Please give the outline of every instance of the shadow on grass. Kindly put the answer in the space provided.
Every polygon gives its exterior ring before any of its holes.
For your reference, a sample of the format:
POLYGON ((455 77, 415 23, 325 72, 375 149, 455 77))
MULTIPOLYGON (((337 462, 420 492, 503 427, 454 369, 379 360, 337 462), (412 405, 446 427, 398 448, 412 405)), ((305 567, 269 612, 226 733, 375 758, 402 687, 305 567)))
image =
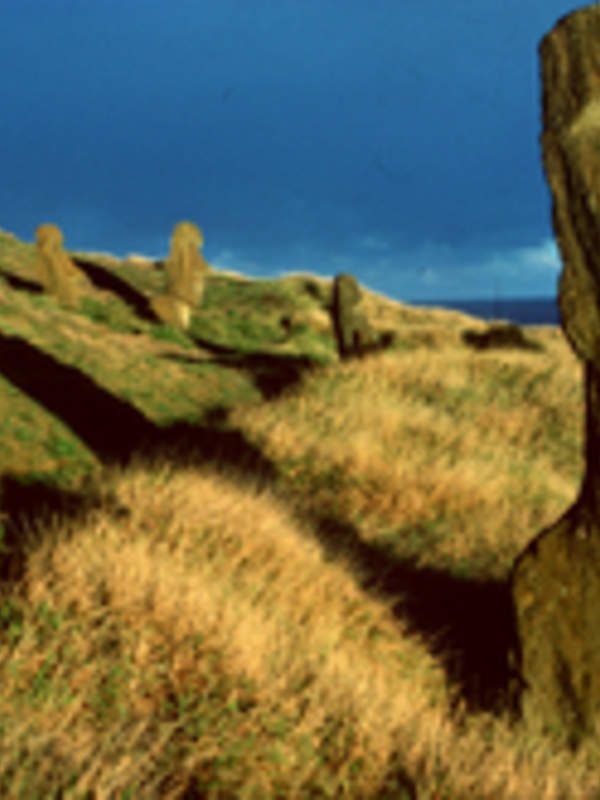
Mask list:
POLYGON ((194 337, 196 345, 215 354, 214 358, 207 359, 177 354, 167 354, 161 357, 182 362, 193 363, 208 363, 244 371, 248 373, 256 386, 266 400, 272 399, 280 394, 286 389, 298 383, 303 373, 311 370, 318 369, 320 365, 317 361, 305 356, 282 355, 263 353, 241 353, 229 347, 215 344, 206 340, 194 337))
POLYGON ((429 649, 443 664, 450 684, 457 690, 457 700, 464 699, 468 711, 514 711, 512 680, 516 679, 508 665, 508 652, 518 647, 508 582, 456 577, 445 571, 418 565, 415 559, 399 559, 384 547, 362 541, 355 526, 332 516, 322 516, 312 510, 304 509, 299 518, 313 529, 329 557, 349 557, 357 580, 365 590, 392 601, 393 612, 408 623, 409 630, 422 636, 429 649))
MULTIPOLYGON (((507 662, 507 651, 516 644, 508 584, 500 582, 456 577, 441 570, 421 567, 412 559, 400 560, 384 547, 363 542, 354 526, 305 506, 302 514, 332 558, 349 554, 356 569, 356 578, 365 589, 391 599, 396 614, 409 622, 412 629, 423 636, 445 667, 450 681, 464 698, 469 709, 501 710, 506 704, 510 673, 507 662)), ((165 457, 176 466, 188 467, 212 462, 233 467, 242 481, 250 477, 273 485, 279 477, 277 468, 239 430, 228 428, 228 409, 220 405, 207 410, 199 423, 176 423, 162 429, 125 400, 116 398, 74 367, 66 366, 18 337, 0 335, 0 374, 70 428, 104 464, 128 465, 135 455, 148 460, 165 457)), ((92 481, 83 493, 64 490, 40 481, 29 481, 4 474, 0 480, 0 509, 7 519, 1 520, 8 553, 0 561, 0 584, 18 582, 22 579, 28 523, 48 519, 53 515, 73 519, 100 505, 100 493, 92 481)), ((256 379, 269 382, 267 391, 281 390, 300 369, 296 359, 237 354, 229 349, 215 346, 230 367, 272 371, 256 379), (290 361, 290 373, 286 375, 284 367, 290 361)), ((118 516, 129 512, 104 498, 102 505, 118 516)))
POLYGON ((108 269, 88 260, 76 257, 72 259, 75 265, 86 275, 93 285, 100 289, 110 291, 131 307, 134 312, 140 319, 151 322, 158 321, 150 306, 148 298, 142 293, 108 269))
POLYGON ((542 345, 525 337, 521 328, 515 324, 497 324, 489 326, 487 330, 481 332, 469 329, 465 330, 461 333, 461 337, 464 343, 476 350, 484 350, 494 348, 512 348, 537 351, 545 350, 542 345))
POLYGON ((13 289, 19 291, 26 291, 30 293, 41 294, 44 292, 43 287, 38 283, 32 280, 28 280, 17 276, 5 270, 0 269, 0 275, 9 285, 13 289))
MULTIPOLYGON (((62 421, 96 456, 102 464, 127 466, 135 456, 152 462, 156 458, 166 458, 176 466, 191 466, 213 462, 233 468, 243 478, 247 476, 266 481, 274 480, 277 469, 240 431, 227 426, 228 409, 220 405, 207 410, 199 423, 180 422, 164 427, 156 425, 132 405, 108 392, 76 368, 62 364, 51 356, 40 351, 20 337, 0 335, 0 374, 44 409, 62 421)), ((0 510, 9 519, 4 524, 5 541, 13 551, 0 570, 0 580, 18 580, 22 565, 22 533, 28 522, 56 513, 71 516, 85 512, 99 503, 98 497, 92 499, 87 492, 78 496, 40 481, 31 482, 5 475, 0 478, 0 510)))

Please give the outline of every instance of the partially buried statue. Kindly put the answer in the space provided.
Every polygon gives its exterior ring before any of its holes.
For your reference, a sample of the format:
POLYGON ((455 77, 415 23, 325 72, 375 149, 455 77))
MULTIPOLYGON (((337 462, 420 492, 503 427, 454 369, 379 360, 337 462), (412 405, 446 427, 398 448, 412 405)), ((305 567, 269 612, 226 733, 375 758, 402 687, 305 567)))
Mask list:
POLYGON ((87 279, 77 268, 63 248, 63 235, 59 227, 52 223, 45 223, 38 226, 35 233, 37 249, 36 270, 36 276, 46 292, 67 308, 74 308, 77 304, 78 296, 77 287, 84 287, 88 285, 87 279))
POLYGON ((151 305, 156 316, 162 321, 183 329, 188 329, 193 311, 199 307, 203 299, 206 275, 209 268, 200 250, 204 242, 202 231, 194 223, 187 221, 176 223, 170 243, 170 251, 165 263, 167 282, 165 292, 152 300, 151 305))
POLYGON ((543 90, 543 130, 541 137, 544 168, 553 199, 553 226, 564 266, 558 287, 562 327, 576 355, 585 362, 585 472, 577 500, 558 521, 537 535, 515 562, 510 579, 520 651, 516 660, 522 681, 521 708, 525 722, 536 731, 560 733, 573 748, 586 736, 600 733, 600 6, 588 6, 563 17, 539 44, 543 90))
POLYGON ((343 360, 355 357, 361 357, 388 347, 393 343, 393 332, 376 333, 370 325, 362 308, 360 287, 355 277, 348 273, 340 273, 335 278, 333 284, 333 292, 331 309, 333 325, 339 356, 343 360))

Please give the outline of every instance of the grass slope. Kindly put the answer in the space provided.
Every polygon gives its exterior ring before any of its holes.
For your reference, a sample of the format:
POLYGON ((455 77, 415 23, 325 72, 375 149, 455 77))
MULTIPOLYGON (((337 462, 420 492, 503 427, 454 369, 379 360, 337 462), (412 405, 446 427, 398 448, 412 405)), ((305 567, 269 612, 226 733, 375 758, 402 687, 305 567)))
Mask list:
POLYGON ((583 466, 581 368, 557 327, 527 329, 542 350, 474 350, 463 341, 464 331, 485 331, 484 322, 457 312, 411 308, 365 290, 365 311, 376 327, 396 331, 394 347, 359 361, 340 364, 325 320, 331 284, 310 274, 260 281, 214 271, 207 280, 205 303, 185 335, 152 320, 147 299, 163 287, 161 265, 94 254, 73 254, 91 282, 78 311, 63 311, 34 282, 34 246, 0 234, 0 510, 5 553, 0 565, 0 796, 8 798, 431 798, 592 798, 600 792, 597 745, 590 743, 573 757, 553 741, 532 741, 507 712, 504 655, 512 636, 506 578, 514 557, 542 527, 554 521, 575 498, 583 466))

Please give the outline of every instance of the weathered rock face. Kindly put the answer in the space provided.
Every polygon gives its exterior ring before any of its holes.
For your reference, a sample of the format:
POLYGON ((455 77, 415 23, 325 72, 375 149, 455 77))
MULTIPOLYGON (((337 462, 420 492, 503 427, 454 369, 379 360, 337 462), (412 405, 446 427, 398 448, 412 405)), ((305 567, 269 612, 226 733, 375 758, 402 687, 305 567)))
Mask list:
POLYGON ((540 43, 543 89, 543 131, 541 139, 545 172, 553 197, 553 224, 564 267, 558 288, 562 327, 576 354, 585 361, 586 429, 586 467, 580 493, 574 505, 554 524, 534 538, 512 567, 511 585, 520 650, 516 660, 525 685, 520 702, 525 722, 539 730, 559 733, 575 746, 583 736, 600 732, 600 57, 600 6, 588 6, 562 18, 540 43))
POLYGON ((344 359, 355 356, 360 356, 377 347, 377 337, 368 323, 360 305, 361 295, 359 286, 355 278, 351 274, 342 273, 335 276, 333 291, 332 313, 334 329, 340 358, 344 359))

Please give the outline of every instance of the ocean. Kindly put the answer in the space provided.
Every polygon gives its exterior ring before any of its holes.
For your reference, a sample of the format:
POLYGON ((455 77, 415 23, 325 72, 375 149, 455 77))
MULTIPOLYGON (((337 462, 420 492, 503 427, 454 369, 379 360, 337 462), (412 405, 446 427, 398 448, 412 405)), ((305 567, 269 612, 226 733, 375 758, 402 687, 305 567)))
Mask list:
POLYGON ((521 325, 560 325, 559 307, 556 296, 551 298, 528 298, 475 300, 423 301, 407 301, 410 305, 430 307, 437 307, 460 310, 486 320, 490 319, 507 321, 521 325))

